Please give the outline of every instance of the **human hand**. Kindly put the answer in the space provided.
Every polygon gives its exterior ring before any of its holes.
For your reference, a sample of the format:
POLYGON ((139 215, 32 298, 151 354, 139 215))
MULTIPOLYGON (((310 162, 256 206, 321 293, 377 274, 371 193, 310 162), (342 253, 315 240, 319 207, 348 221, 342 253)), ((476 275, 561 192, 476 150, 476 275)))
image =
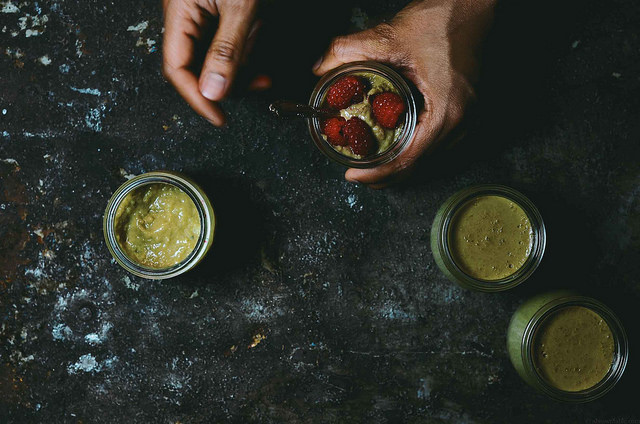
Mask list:
POLYGON ((413 2, 396 15, 392 21, 352 35, 335 38, 326 53, 314 67, 314 73, 321 75, 338 66, 348 62, 372 60, 392 65, 413 82, 424 97, 424 108, 419 115, 414 137, 409 146, 392 162, 370 169, 348 169, 344 177, 349 181, 367 184, 374 188, 381 188, 393 183, 406 176, 414 166, 417 159, 443 141, 460 122, 469 103, 475 97, 472 85, 477 73, 477 51, 491 20, 494 0, 423 0, 413 2))
POLYGON ((258 0, 163 0, 165 29, 163 41, 163 72, 165 76, 194 110, 213 125, 220 126, 225 123, 224 113, 216 102, 220 100, 229 92, 239 65, 245 58, 251 47, 256 30, 255 17, 258 0), (201 70, 197 59, 199 48, 205 48, 210 41, 201 70), (210 39, 214 29, 216 35, 210 39))

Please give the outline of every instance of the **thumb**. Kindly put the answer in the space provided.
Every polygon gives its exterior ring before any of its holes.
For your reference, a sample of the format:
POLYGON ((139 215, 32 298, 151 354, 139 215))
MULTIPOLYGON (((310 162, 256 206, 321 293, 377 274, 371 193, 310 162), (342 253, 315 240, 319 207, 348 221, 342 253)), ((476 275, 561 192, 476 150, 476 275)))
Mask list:
POLYGON ((214 101, 220 100, 228 93, 237 71, 242 55, 245 44, 255 12, 256 2, 248 2, 249 4, 242 7, 227 6, 219 8, 220 17, 219 26, 208 50, 199 79, 199 88, 202 95, 208 99, 214 101))

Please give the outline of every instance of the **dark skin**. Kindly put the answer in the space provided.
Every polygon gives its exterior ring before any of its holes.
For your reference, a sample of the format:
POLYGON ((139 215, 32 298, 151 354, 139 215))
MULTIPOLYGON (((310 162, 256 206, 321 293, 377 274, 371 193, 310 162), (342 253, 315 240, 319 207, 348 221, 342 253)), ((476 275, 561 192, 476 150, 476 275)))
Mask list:
MULTIPOLYGON (((477 73, 479 48, 492 19, 495 0, 418 0, 409 4, 390 21, 359 33, 335 38, 313 70, 316 75, 321 75, 342 64, 355 61, 370 60, 391 64, 416 86, 424 98, 424 107, 419 115, 415 135, 407 148, 392 162, 370 169, 348 169, 344 177, 349 181, 366 184, 373 188, 381 188, 405 178, 413 169, 418 158, 431 151, 448 138, 461 121, 468 106, 475 97, 473 86, 477 73)), ((225 117, 217 102, 228 94, 238 68, 250 50, 257 25, 255 19, 257 0, 164 0, 165 16, 165 28, 163 48, 163 70, 167 78, 194 110, 214 125, 224 125, 225 117), (200 72, 196 73, 192 68, 195 55, 195 40, 202 40, 212 19, 219 16, 220 22, 200 72)), ((252 82, 253 88, 261 89, 270 86, 270 79, 262 77, 252 82)))

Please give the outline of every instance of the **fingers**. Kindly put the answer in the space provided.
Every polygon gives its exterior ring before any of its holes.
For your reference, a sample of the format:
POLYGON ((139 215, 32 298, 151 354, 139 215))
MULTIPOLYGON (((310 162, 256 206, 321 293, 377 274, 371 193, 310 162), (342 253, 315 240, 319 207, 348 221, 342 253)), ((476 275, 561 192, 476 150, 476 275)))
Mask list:
POLYGON ((174 70, 169 78, 179 93, 199 115, 203 117, 212 124, 216 126, 222 126, 225 122, 224 114, 221 109, 216 103, 212 102, 201 95, 199 88, 198 78, 190 70, 183 68, 179 68, 174 70))
POLYGON ((202 95, 208 99, 214 101, 220 100, 228 93, 238 68, 252 23, 256 8, 256 2, 248 2, 244 6, 225 3, 220 4, 218 8, 220 15, 219 26, 207 53, 199 80, 199 88, 202 95))
POLYGON ((176 89, 195 111, 214 125, 219 126, 224 124, 224 116, 220 108, 202 96, 198 87, 198 79, 191 69, 194 52, 194 40, 200 36, 200 26, 189 16, 188 11, 179 8, 184 4, 173 2, 165 2, 165 29, 163 43, 163 72, 165 77, 176 89))

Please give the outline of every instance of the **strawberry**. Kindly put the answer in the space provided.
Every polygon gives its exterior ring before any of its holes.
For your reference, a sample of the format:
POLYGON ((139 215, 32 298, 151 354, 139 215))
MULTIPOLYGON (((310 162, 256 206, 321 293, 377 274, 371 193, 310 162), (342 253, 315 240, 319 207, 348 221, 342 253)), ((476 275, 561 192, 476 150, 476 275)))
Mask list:
POLYGON ((382 127, 390 129, 395 128, 401 115, 405 112, 405 105, 403 100, 398 94, 391 92, 384 92, 375 96, 372 103, 372 108, 373 114, 376 120, 382 127))
POLYGON ((361 156, 365 156, 373 152, 375 143, 375 140, 370 127, 367 123, 358 118, 350 118, 343 127, 343 133, 353 153, 361 156))
POLYGON ((341 78, 330 87, 326 96, 326 101, 329 106, 336 109, 344 109, 352 104, 361 102, 364 98, 365 86, 363 81, 357 77, 352 75, 348 75, 341 78))
POLYGON ((335 146, 346 146, 347 142, 345 138, 342 130, 346 123, 345 119, 341 117, 331 117, 323 122, 322 127, 322 131, 326 136, 329 143, 335 146))

